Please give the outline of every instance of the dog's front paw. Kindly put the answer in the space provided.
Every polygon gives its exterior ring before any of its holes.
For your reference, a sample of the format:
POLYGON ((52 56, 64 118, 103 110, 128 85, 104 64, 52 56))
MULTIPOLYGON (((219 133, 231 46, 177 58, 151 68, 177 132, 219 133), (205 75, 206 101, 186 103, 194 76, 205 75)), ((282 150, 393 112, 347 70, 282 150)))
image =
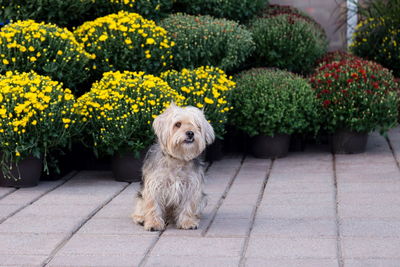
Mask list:
POLYGON ((187 230, 196 230, 199 226, 199 221, 198 219, 190 218, 191 219, 186 219, 182 221, 177 223, 177 228, 187 230))
POLYGON ((134 222, 135 223, 143 226, 144 224, 144 216, 133 214, 131 215, 133 216, 131 216, 134 222))
POLYGON ((152 220, 154 221, 147 222, 149 221, 145 221, 144 224, 144 229, 148 231, 161 231, 165 229, 165 223, 152 220))

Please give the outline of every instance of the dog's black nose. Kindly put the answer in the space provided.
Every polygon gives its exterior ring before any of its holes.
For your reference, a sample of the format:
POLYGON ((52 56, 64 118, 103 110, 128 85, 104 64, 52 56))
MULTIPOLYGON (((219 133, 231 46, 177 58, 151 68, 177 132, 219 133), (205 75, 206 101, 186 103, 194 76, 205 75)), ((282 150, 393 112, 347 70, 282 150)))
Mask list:
POLYGON ((194 132, 192 131, 187 131, 186 133, 187 137, 192 138, 194 137, 194 132))

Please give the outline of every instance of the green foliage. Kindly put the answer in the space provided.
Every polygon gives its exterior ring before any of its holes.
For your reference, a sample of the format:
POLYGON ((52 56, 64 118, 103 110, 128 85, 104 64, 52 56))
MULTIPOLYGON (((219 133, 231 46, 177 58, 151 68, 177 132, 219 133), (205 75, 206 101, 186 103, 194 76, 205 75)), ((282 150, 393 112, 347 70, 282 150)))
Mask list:
POLYGON ((165 69, 167 69, 172 58, 172 48, 173 44, 168 37, 165 29, 156 25, 154 21, 148 20, 136 13, 129 13, 121 10, 119 13, 101 17, 93 21, 86 22, 76 29, 74 33, 78 40, 84 44, 86 51, 96 55, 95 64, 95 76, 100 76, 103 72, 120 70, 143 71, 150 73, 158 73, 165 69))
POLYGON ((6 25, 0 32, 0 73, 4 73, 11 70, 17 70, 21 72, 27 72, 33 70, 40 74, 50 76, 55 80, 63 82, 68 87, 76 91, 78 86, 88 78, 88 72, 92 62, 93 55, 87 53, 82 45, 78 43, 73 34, 65 28, 60 28, 53 24, 37 23, 31 19, 24 21, 18 21, 14 23, 6 25))
POLYGON ((243 72, 236 78, 237 86, 232 95, 232 99, 233 109, 231 113, 231 121, 240 129, 252 136, 259 135, 273 136, 277 134, 285 134, 300 133, 308 131, 315 132, 318 124, 317 103, 314 93, 307 81, 297 75, 281 70, 259 68, 243 72))
POLYGON ((182 12, 195 15, 210 15, 214 17, 230 19, 231 20, 244 22, 251 18, 267 5, 268 0, 175 0, 175 9, 182 12))
POLYGON ((398 98, 395 91, 398 87, 391 72, 380 65, 376 63, 368 61, 355 59, 350 61, 345 60, 324 65, 318 68, 316 72, 310 79, 312 85, 319 100, 320 115, 323 120, 322 126, 328 132, 332 133, 338 130, 343 129, 359 132, 367 132, 378 130, 385 132, 396 125, 398 110, 397 112, 398 98))
POLYGON ((8 20, 24 20, 31 19, 40 22, 53 23, 63 27, 70 26, 75 26, 81 24, 86 19, 93 4, 91 0, 13 0, 0 0, 0 21, 4 22, 8 20))
POLYGON ((284 14, 263 18, 259 18, 252 21, 249 28, 253 34, 253 38, 256 44, 256 49, 253 56, 253 61, 257 66, 276 67, 297 73, 307 74, 312 71, 317 60, 326 52, 328 43, 325 37, 321 35, 321 31, 313 25, 303 19, 284 14))
POLYGON ((216 19, 209 16, 196 16, 181 14, 173 14, 162 21, 161 24, 169 33, 172 40, 177 44, 173 47, 174 61, 174 66, 176 69, 189 68, 195 68, 201 66, 209 65, 217 67, 227 71, 231 70, 236 67, 246 59, 254 49, 251 33, 237 23, 223 19, 216 19))

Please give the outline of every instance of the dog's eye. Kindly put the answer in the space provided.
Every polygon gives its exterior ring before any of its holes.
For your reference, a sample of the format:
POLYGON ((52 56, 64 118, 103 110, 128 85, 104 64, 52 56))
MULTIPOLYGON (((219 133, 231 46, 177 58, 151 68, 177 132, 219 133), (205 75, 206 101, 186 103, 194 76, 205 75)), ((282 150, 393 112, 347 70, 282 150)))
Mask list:
POLYGON ((181 126, 181 122, 177 122, 175 125, 175 127, 180 128, 181 126))

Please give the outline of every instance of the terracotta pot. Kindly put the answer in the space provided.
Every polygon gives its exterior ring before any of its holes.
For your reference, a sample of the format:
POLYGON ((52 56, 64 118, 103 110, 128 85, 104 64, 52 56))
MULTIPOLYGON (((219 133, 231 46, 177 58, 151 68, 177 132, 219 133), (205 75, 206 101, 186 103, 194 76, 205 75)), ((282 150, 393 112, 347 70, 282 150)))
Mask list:
POLYGON ((8 177, 8 178, 4 177, 3 171, 0 171, 0 187, 13 187, 17 188, 32 187, 38 185, 41 176, 42 170, 42 160, 36 158, 32 156, 30 156, 18 162, 18 165, 14 164, 11 165, 11 173, 12 178, 8 177))
POLYGON ((213 144, 212 144, 206 148, 205 155, 205 160, 209 162, 218 161, 222 159, 224 154, 223 153, 223 144, 222 140, 218 139, 216 139, 213 144))
POLYGON ((290 135, 284 134, 278 134, 272 137, 260 135, 254 137, 252 141, 252 152, 255 157, 260 158, 278 158, 285 157, 289 150, 290 139, 290 135))
POLYGON ((111 165, 113 174, 116 181, 127 182, 137 182, 141 181, 142 175, 142 168, 143 162, 146 152, 147 151, 141 152, 140 158, 136 158, 133 153, 123 153, 113 156, 111 165))
POLYGON ((332 136, 331 141, 331 148, 333 153, 338 154, 354 154, 361 153, 365 152, 368 139, 368 133, 360 133, 352 131, 346 130, 339 130, 332 136))

